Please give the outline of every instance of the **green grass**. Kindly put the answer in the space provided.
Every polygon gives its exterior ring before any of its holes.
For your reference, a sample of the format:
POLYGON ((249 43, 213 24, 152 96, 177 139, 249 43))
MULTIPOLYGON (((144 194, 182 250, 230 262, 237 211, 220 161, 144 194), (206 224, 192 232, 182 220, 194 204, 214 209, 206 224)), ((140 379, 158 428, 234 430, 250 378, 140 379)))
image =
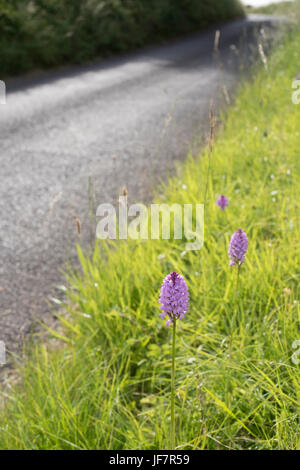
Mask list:
POLYGON ((203 202, 206 183, 209 182, 205 215, 205 244, 201 251, 184 253, 184 243, 177 241, 118 241, 111 244, 98 243, 90 260, 79 250, 82 269, 70 278, 68 315, 61 316, 63 327, 57 335, 59 345, 36 345, 21 370, 21 382, 16 388, 3 391, 4 404, 1 415, 0 449, 163 449, 169 446, 170 404, 171 333, 159 316, 158 295, 162 278, 173 269, 181 272, 188 282, 191 300, 186 320, 178 322, 176 365, 176 435, 178 449, 300 449, 299 422, 300 388, 300 366, 291 361, 293 341, 300 338, 299 250, 300 246, 299 203, 300 173, 299 147, 300 135, 300 105, 292 105, 291 84, 300 60, 299 32, 292 32, 268 60, 268 73, 260 67, 251 82, 243 84, 233 105, 223 117, 223 126, 213 148, 210 165, 207 149, 196 159, 189 158, 180 170, 180 175, 167 184, 158 200, 166 202, 189 203, 203 202), (241 271, 239 293, 236 292, 236 270, 229 267, 227 251, 230 235, 241 226, 249 237, 249 251, 241 271), (216 205, 216 196, 227 194, 230 204, 224 213, 216 205))
POLYGON ((219 0, 212 6, 212 0, 80 0, 0 0, 0 78, 33 70, 69 64, 76 64, 91 60, 97 57, 105 57, 110 54, 123 52, 203 28, 216 21, 222 21, 242 16, 244 12, 239 0, 219 0))

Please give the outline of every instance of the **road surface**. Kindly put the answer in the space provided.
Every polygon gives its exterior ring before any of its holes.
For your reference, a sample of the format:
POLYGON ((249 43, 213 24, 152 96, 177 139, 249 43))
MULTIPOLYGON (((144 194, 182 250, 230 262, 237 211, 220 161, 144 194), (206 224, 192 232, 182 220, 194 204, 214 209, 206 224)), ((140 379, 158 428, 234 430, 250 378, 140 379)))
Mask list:
POLYGON ((253 16, 247 19, 233 22, 220 27, 219 56, 213 53, 216 28, 160 47, 151 47, 140 52, 82 67, 77 67, 21 79, 8 83, 7 105, 0 105, 1 152, 0 219, 0 339, 6 342, 8 349, 16 350, 23 336, 29 332, 36 319, 50 318, 56 306, 50 298, 59 296, 55 287, 64 281, 60 271, 67 261, 76 263, 74 242, 78 237, 76 229, 76 216, 80 219, 82 227, 81 238, 85 243, 93 238, 93 229, 89 212, 95 213, 95 207, 102 202, 116 202, 123 186, 127 186, 130 201, 150 201, 154 187, 174 169, 174 162, 183 158, 189 149, 196 151, 206 129, 210 99, 219 102, 218 97, 223 94, 228 102, 240 74, 240 64, 248 65, 252 47, 256 48, 251 33, 259 24, 270 24, 270 18, 253 16))

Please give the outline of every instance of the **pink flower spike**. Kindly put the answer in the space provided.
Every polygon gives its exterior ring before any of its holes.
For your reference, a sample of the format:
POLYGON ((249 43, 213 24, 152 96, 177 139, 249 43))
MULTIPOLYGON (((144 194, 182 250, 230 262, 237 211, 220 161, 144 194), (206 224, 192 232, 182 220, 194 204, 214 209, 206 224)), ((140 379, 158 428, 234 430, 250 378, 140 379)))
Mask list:
POLYGON ((227 197, 225 195, 221 195, 217 200, 217 204, 221 209, 222 210, 224 211, 225 207, 227 207, 229 204, 227 197))

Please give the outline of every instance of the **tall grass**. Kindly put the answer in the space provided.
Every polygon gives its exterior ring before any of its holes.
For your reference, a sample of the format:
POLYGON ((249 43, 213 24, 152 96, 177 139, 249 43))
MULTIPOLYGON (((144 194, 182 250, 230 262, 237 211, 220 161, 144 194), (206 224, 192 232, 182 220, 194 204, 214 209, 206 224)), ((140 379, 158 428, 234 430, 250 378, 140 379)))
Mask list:
POLYGON ((163 449, 168 445, 170 406, 169 393, 171 361, 170 331, 159 318, 158 295, 161 281, 168 272, 175 270, 183 274, 190 289, 190 308, 186 319, 178 324, 176 362, 176 440, 179 449, 299 449, 300 365, 292 362, 293 342, 300 337, 299 247, 300 242, 299 207, 300 170, 299 166, 300 108, 291 101, 291 86, 300 58, 298 31, 289 35, 268 60, 268 71, 259 68, 252 81, 241 86, 234 105, 223 118, 223 126, 208 159, 209 149, 196 159, 189 158, 176 177, 167 184, 158 200, 170 203, 198 203, 204 200, 208 175, 207 201, 205 208, 205 244, 200 252, 184 252, 184 243, 177 241, 118 241, 114 243, 97 243, 90 259, 78 249, 82 270, 69 276, 69 303, 66 307, 67 314, 59 316, 64 327, 54 334, 61 346, 36 345, 21 371, 22 379, 19 386, 3 393, 4 406, 1 415, 0 449, 163 449), (247 233, 250 247, 240 273, 239 292, 236 296, 236 271, 230 267, 227 251, 230 235, 241 226, 247 233), (223 212, 215 203, 219 193, 229 197, 229 207, 223 212))
POLYGON ((11 75, 38 68, 43 68, 72 63, 80 63, 98 57, 106 56, 112 53, 125 51, 181 34, 200 29, 216 21, 222 21, 244 15, 239 0, 220 0, 213 2, 206 0, 91 0, 0 0, 0 72, 2 80, 6 75, 11 75))

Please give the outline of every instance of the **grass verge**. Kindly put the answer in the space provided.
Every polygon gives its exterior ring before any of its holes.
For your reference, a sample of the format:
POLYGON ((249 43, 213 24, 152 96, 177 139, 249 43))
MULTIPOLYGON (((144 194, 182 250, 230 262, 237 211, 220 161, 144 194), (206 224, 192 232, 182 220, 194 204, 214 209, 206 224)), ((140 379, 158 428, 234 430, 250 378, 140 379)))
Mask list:
POLYGON ((176 436, 178 449, 299 449, 300 365, 294 359, 298 357, 293 345, 300 338, 299 245, 300 236, 299 207, 300 170, 299 166, 300 106, 292 104, 292 84, 300 59, 299 32, 291 32, 268 60, 268 71, 260 67, 252 80, 241 87, 234 104, 223 118, 223 125, 210 157, 206 149, 198 159, 189 158, 181 170, 180 176, 169 181, 159 199, 164 202, 189 203, 203 202, 208 181, 207 202, 205 208, 205 244, 200 252, 185 252, 181 241, 135 241, 97 244, 90 260, 79 250, 82 271, 70 276, 68 316, 60 316, 64 331, 54 334, 64 346, 52 349, 48 344, 36 345, 21 371, 22 383, 3 396, 4 406, 1 412, 0 449, 163 449, 169 446, 171 332, 159 317, 158 295, 162 278, 173 269, 182 273, 189 284, 191 301, 187 319, 178 323, 176 367, 176 436), (236 294, 236 271, 229 267, 227 251, 230 235, 241 226, 249 237, 249 250, 240 275, 240 289, 236 294), (229 199, 229 207, 223 212, 215 205, 218 194, 225 194, 229 199))

